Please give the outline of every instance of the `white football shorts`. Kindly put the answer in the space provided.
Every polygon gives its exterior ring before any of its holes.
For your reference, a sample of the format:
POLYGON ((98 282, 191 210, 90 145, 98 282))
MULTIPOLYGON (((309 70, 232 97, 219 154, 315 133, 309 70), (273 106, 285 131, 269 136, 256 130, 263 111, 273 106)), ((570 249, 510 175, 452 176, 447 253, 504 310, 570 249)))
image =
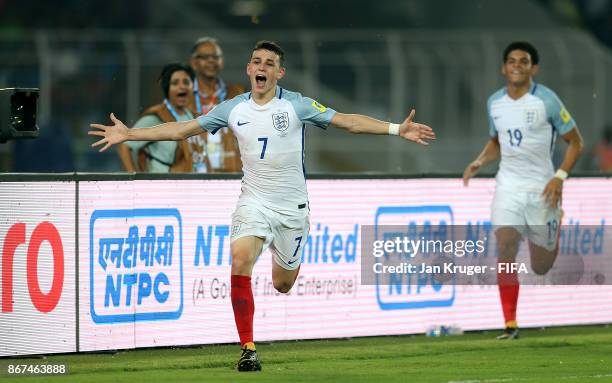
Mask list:
POLYGON ((492 223, 495 229, 506 227, 513 227, 531 242, 550 251, 556 248, 558 234, 560 229, 561 209, 560 207, 553 208, 549 206, 541 192, 527 191, 522 191, 497 188, 495 194, 492 204, 492 223))
POLYGON ((308 207, 304 205, 301 209, 296 209, 296 215, 280 214, 253 201, 241 200, 232 215, 231 240, 232 242, 239 238, 247 236, 254 236, 264 238, 263 252, 269 247, 273 256, 274 261, 280 266, 288 270, 296 270, 300 264, 304 246, 307 240, 309 229, 308 207))

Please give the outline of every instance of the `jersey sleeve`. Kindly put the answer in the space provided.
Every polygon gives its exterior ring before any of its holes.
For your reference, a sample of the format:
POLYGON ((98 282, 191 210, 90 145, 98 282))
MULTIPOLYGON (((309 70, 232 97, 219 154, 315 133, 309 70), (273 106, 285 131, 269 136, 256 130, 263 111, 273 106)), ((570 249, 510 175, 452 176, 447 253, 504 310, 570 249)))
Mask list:
POLYGON ((498 136, 497 130, 495 126, 494 121, 491 115, 490 102, 490 100, 487 104, 487 114, 488 120, 489 134, 490 138, 494 138, 498 136))
MULTIPOLYGON (((163 123, 163 121, 153 114, 149 114, 144 116, 137 120, 133 127, 134 128, 149 128, 163 123)), ((133 150, 137 150, 147 145, 151 141, 126 141, 125 143, 129 148, 133 150)))
POLYGON ((242 97, 238 96, 230 100, 227 100, 214 107, 210 112, 205 115, 202 115, 197 118, 198 123, 202 129, 214 134, 220 129, 228 126, 229 115, 236 105, 242 101, 242 97))
POLYGON ((302 122, 309 123, 321 128, 325 128, 330 124, 331 120, 336 113, 336 111, 330 108, 324 106, 313 99, 308 97, 304 97, 299 93, 292 93, 291 96, 287 97, 292 104, 295 111, 302 122))
POLYGON ((561 135, 563 135, 567 133, 576 126, 576 123, 559 98, 552 90, 548 89, 542 92, 540 96, 544 102, 546 109, 547 117, 555 130, 561 135))
POLYGON ((487 113, 488 123, 489 137, 494 138, 498 136, 497 128, 496 128, 492 114, 492 106, 493 102, 501 98, 505 93, 504 87, 497 91, 490 96, 487 101, 487 113))

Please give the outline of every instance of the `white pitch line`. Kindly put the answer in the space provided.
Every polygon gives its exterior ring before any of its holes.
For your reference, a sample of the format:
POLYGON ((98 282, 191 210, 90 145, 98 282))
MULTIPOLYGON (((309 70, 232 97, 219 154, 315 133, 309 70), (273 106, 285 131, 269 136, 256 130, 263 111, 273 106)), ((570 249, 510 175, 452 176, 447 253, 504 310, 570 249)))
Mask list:
POLYGON ((449 381, 446 383, 490 383, 509 382, 521 380, 526 380, 522 378, 516 378, 518 379, 512 378, 494 378, 492 379, 478 380, 474 380, 454 381, 449 381))
POLYGON ((569 376, 561 377, 561 379, 573 379, 592 378, 603 378, 612 377, 612 374, 596 374, 598 375, 579 376, 569 376))
MULTIPOLYGON (((446 383, 496 383, 505 382, 524 381, 533 380, 530 378, 492 378, 494 379, 474 380, 450 381, 446 383)), ((576 379, 581 379, 588 378, 593 379, 608 378, 612 377, 612 374, 598 374, 594 375, 577 375, 557 377, 557 379, 569 380, 576 379)))

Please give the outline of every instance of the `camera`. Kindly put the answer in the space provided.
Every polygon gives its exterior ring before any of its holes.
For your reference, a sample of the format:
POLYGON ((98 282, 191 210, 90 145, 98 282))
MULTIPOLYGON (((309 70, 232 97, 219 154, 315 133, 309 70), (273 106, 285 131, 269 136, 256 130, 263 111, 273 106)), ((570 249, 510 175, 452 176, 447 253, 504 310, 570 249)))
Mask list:
POLYGON ((9 140, 15 139, 32 138, 38 137, 39 129, 36 123, 37 106, 37 102, 39 94, 39 89, 35 88, 6 88, 0 90, 0 143, 4 143, 9 140))

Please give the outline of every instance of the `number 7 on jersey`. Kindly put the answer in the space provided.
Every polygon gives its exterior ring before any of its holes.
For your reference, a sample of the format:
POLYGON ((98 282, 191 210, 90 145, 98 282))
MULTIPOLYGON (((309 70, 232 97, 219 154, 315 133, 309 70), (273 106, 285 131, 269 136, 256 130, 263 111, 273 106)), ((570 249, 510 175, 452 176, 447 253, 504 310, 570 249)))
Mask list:
POLYGON ((264 143, 263 144, 262 150, 260 155, 260 159, 264 159, 266 149, 267 145, 268 137, 259 137, 257 140, 264 143))

